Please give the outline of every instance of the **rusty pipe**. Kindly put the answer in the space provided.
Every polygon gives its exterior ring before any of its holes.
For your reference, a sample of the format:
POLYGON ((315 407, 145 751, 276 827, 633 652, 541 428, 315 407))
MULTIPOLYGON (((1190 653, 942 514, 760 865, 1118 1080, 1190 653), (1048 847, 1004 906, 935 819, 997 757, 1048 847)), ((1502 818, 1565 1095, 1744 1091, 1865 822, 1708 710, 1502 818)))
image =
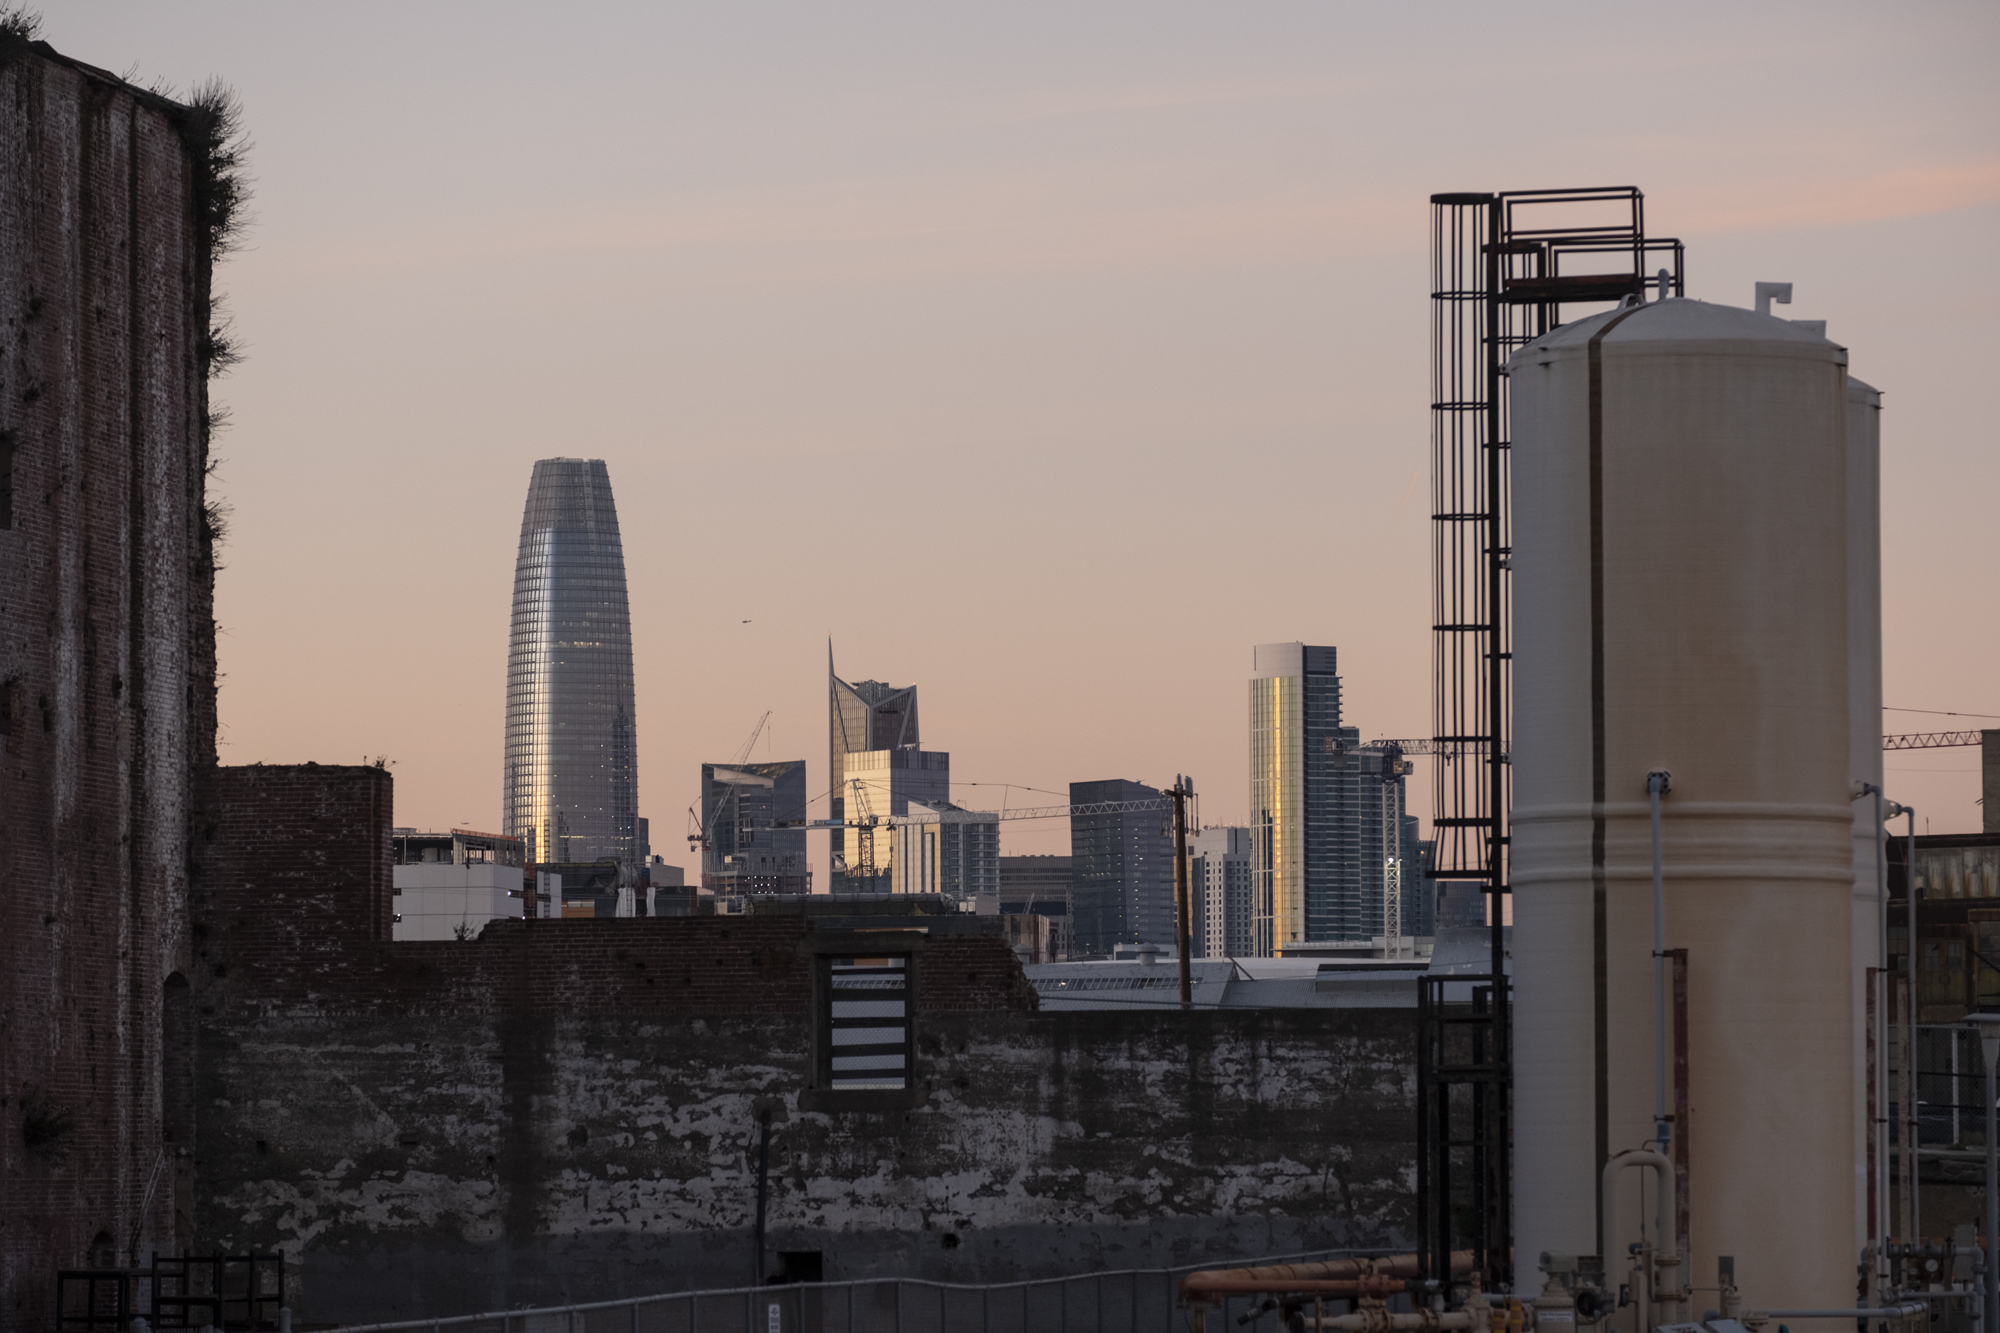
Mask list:
POLYGON ((1374 1277, 1364 1277, 1357 1279, 1293 1279, 1276 1281, 1264 1279, 1218 1279, 1202 1284, 1200 1295, 1282 1294, 1377 1297, 1403 1292, 1407 1289, 1406 1281, 1374 1277))
POLYGON ((1440 1312, 1426 1309, 1408 1313, 1391 1313, 1380 1306, 1345 1315, 1305 1315, 1302 1326, 1307 1329, 1339 1330, 1343 1333, 1428 1333, 1435 1330, 1471 1330, 1481 1327, 1490 1316, 1470 1310, 1440 1312))
MULTIPOLYGON (((1368 1277, 1412 1279, 1420 1276, 1419 1259, 1412 1253, 1375 1257, 1346 1258, 1309 1263, 1198 1271, 1183 1278, 1178 1292, 1183 1301, 1211 1293, 1224 1294, 1225 1289, 1215 1284, 1228 1283, 1227 1294, 1300 1290, 1290 1284, 1300 1282, 1352 1280, 1368 1277), (1233 1285, 1240 1283, 1258 1284, 1246 1287, 1233 1285)), ((1468 1274, 1475 1269, 1475 1254, 1470 1249, 1452 1252, 1451 1272, 1468 1274)))

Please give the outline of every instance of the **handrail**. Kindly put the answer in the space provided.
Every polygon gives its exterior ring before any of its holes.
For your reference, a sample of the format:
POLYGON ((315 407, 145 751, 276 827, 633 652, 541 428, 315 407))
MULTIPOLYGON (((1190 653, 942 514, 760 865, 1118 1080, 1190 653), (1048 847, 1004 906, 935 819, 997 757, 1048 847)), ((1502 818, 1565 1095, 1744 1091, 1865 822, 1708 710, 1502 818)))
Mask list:
MULTIPOLYGON (((995 1283, 951 1283, 919 1278, 887 1276, 821 1282, 746 1286, 657 1293, 613 1300, 544 1307, 528 1307, 455 1316, 430 1317, 368 1324, 338 1325, 329 1333, 399 1333, 404 1330, 435 1330, 483 1322, 571 1315, 671 1301, 745 1296, 759 1293, 774 1296, 789 1290, 809 1289, 822 1291, 893 1283, 942 1291, 1001 1291, 1111 1278, 1165 1277, 1200 1271, 1196 1266, 1184 1265, 1167 1268, 1119 1269, 995 1283)), ((1324 1249, 1268 1257, 1264 1263, 1366 1253, 1349 1249, 1324 1249)))

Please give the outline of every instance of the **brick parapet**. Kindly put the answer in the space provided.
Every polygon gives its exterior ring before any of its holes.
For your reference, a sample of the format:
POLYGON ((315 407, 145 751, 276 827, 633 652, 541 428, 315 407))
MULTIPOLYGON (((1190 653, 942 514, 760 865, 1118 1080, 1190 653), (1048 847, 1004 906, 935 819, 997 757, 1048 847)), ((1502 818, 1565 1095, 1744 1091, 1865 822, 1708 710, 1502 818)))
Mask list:
MULTIPOLYGON (((199 987, 204 1005, 390 1014, 585 1016, 804 1013, 811 1007, 813 919, 799 914, 665 918, 496 920, 470 940, 392 943, 391 775, 375 768, 304 765, 216 769, 202 843, 199 987)), ((925 937, 916 998, 919 1012, 1033 1010, 1037 1002, 1010 947, 998 935, 925 937)))

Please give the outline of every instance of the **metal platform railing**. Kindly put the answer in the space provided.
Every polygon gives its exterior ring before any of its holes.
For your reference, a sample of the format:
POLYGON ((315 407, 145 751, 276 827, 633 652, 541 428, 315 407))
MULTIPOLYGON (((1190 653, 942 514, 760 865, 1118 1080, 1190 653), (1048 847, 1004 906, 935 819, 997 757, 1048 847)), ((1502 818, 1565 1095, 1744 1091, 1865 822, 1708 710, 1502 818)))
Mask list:
MULTIPOLYGON (((1376 1252, 1339 1248, 1248 1259, 1224 1259, 1168 1269, 1129 1269, 1000 1284, 955 1284, 908 1278, 887 1278, 667 1293, 619 1300, 341 1327, 338 1333, 419 1333, 424 1330, 458 1333, 1160 1333, 1168 1329, 1205 1333, 1175 1306, 1180 1278, 1201 1269, 1312 1261, 1376 1252)), ((1248 1297, 1236 1299, 1211 1318, 1211 1330, 1238 1329, 1237 1318, 1255 1303, 1248 1297)), ((1279 1328, 1275 1312, 1240 1325, 1251 1330, 1279 1328)))

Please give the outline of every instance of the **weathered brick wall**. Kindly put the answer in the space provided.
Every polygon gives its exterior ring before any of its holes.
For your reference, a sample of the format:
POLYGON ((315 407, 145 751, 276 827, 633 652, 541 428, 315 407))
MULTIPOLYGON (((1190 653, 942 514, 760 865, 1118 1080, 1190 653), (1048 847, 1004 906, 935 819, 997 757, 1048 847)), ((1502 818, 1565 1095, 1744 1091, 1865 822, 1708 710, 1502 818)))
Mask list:
POLYGON ((283 1250, 293 1261, 292 1302, 303 1320, 409 1317, 743 1282, 751 1270, 758 1107, 775 1105, 769 1250, 820 1250, 832 1277, 901 1274, 984 1281, 1398 1239, 1409 1231, 1412 1017, 1401 1011, 1039 1013, 1013 953, 999 936, 929 934, 921 945, 916 1002, 922 1105, 893 1112, 803 1112, 817 920, 800 916, 500 921, 474 940, 391 944, 379 898, 388 870, 389 776, 377 769, 304 767, 221 770, 199 904, 199 1232, 206 1246, 283 1250))
POLYGON ((202 354, 208 259, 193 208, 194 168, 170 104, 14 37, 0 40, 0 451, 11 464, 11 512, 0 519, 0 911, 0 1329, 46 1327, 57 1269, 174 1243, 190 1216, 177 1144, 163 1139, 163 998, 185 963, 186 860, 195 771, 214 757, 211 583, 202 524, 206 395, 202 354))
POLYGON ((928 1094, 921 1108, 890 1113, 801 1113, 808 1020, 795 1013, 572 1015, 556 1005, 535 1012, 413 1015, 294 1007, 279 1013, 219 1012, 203 1024, 203 1233, 221 1245, 286 1251, 299 1278, 290 1294, 301 1319, 355 1321, 429 1316, 746 1283, 752 1270, 758 1104, 775 1099, 767 1269, 779 1250, 819 1250, 831 1279, 900 1274, 965 1283, 1228 1259, 1326 1246, 1398 1243, 1410 1232, 1413 1016, 1407 1011, 921 1013, 918 1076, 928 1094))

